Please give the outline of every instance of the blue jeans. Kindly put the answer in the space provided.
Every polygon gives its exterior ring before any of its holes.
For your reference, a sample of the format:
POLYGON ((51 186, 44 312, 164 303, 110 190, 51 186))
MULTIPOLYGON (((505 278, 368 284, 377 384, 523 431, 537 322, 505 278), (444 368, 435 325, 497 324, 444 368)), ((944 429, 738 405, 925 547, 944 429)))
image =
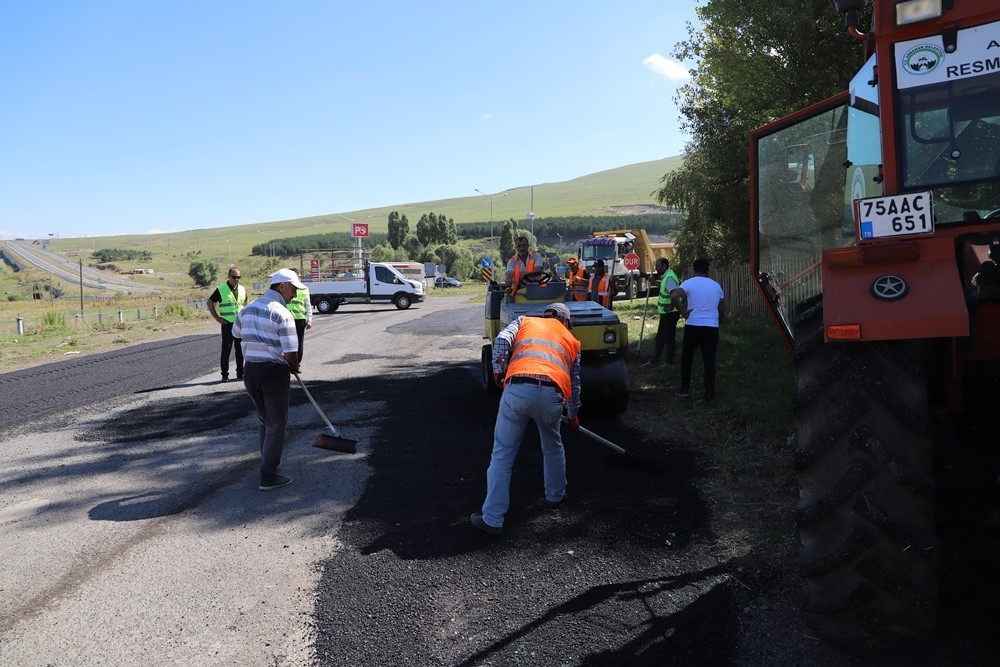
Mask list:
POLYGON ((504 518, 509 506, 509 489, 513 465, 529 420, 534 420, 539 431, 543 456, 543 475, 546 499, 555 502, 561 501, 566 493, 566 471, 565 456, 560 430, 563 400, 556 388, 526 384, 510 384, 503 390, 494 433, 494 444, 490 465, 487 471, 487 496, 482 509, 484 521, 493 527, 502 527, 504 518))

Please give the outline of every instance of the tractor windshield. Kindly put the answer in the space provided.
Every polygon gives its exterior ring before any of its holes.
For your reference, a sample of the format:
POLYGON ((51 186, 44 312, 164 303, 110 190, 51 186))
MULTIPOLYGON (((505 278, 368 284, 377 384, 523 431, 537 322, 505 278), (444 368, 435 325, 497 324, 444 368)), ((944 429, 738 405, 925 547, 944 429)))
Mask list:
POLYGON ((896 118, 896 132, 901 168, 902 191, 934 189, 936 224, 965 223, 996 211, 1000 198, 1000 160, 996 148, 1000 143, 1000 58, 979 57, 993 52, 990 45, 1000 34, 1000 23, 959 31, 954 52, 946 54, 939 37, 903 43, 896 45, 899 88, 896 118))
MULTIPOLYGON (((783 322, 787 335, 791 337, 797 304, 821 293, 820 261, 823 248, 841 246, 853 239, 853 209, 845 194, 845 166, 848 155, 847 136, 848 104, 832 101, 828 106, 809 115, 797 115, 756 132, 753 136, 756 155, 755 194, 756 241, 755 272, 764 286, 773 309, 783 322)), ((847 170, 848 183, 855 172, 853 168, 847 170)), ((859 142, 859 146, 872 146, 870 142, 859 142)), ((879 145, 876 134, 873 145, 879 145)), ((868 156, 877 164, 877 158, 868 156)))

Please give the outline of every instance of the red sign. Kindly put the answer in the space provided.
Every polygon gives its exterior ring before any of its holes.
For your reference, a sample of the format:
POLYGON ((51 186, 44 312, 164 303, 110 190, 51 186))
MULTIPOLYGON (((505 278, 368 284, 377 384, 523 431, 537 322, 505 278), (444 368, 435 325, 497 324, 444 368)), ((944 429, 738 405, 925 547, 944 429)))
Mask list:
POLYGON ((320 279, 320 261, 317 259, 311 259, 310 262, 310 272, 312 280, 318 282, 320 279))
POLYGON ((369 237, 369 225, 365 223, 355 223, 352 227, 352 237, 369 237))
POLYGON ((634 253, 629 253, 624 256, 623 260, 623 264, 626 269, 630 271, 637 270, 640 264, 640 258, 638 254, 634 253))

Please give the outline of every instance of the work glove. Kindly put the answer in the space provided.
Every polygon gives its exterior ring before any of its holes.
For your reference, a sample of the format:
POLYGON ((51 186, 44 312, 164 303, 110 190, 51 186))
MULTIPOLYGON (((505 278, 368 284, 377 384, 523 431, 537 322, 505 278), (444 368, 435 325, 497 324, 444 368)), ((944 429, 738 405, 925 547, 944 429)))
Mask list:
POLYGON ((580 422, 579 417, 575 415, 567 418, 569 425, 575 430, 580 428, 580 422))

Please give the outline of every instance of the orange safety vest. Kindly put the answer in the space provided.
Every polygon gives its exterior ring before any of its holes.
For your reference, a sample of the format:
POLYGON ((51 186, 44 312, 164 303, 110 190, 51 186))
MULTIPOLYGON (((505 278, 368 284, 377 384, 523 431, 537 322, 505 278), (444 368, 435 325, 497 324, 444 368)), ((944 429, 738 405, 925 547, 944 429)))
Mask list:
MULTIPOLYGON (((516 253, 508 262, 508 267, 513 266, 513 273, 510 288, 510 292, 512 296, 516 293, 521 276, 521 263, 516 253)), ((528 259, 525 265, 525 274, 535 271, 535 260, 536 254, 529 251, 528 259)))
POLYGON ((564 399, 568 399, 572 392, 570 372, 581 349, 581 344, 557 318, 524 317, 521 321, 511 349, 510 363, 507 368, 505 380, 518 375, 543 376, 549 378, 558 385, 564 399))
POLYGON ((585 270, 578 266, 576 272, 568 272, 567 286, 571 299, 577 301, 585 301, 587 297, 587 288, 585 284, 585 270))
MULTIPOLYGON (((611 309, 611 291, 610 293, 611 275, 606 273, 601 280, 598 286, 598 303, 606 308, 611 309)), ((596 277, 596 275, 590 277, 587 291, 588 295, 592 293, 594 284, 593 282, 596 277)))

